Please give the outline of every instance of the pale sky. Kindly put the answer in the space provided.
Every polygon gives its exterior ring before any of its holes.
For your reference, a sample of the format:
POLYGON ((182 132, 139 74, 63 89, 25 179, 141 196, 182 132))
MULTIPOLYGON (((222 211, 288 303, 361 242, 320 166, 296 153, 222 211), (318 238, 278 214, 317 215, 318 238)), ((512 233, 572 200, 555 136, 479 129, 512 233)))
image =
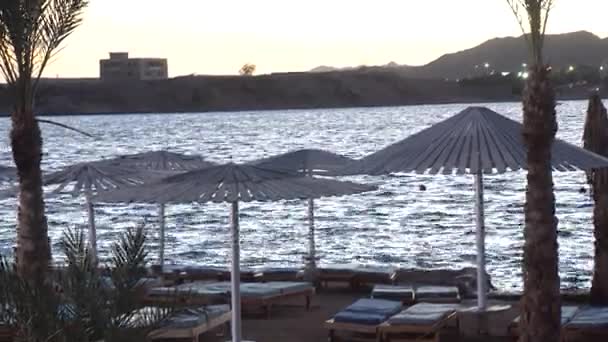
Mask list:
MULTIPOLYGON (((105 58, 110 51, 127 51, 134 57, 168 57, 170 76, 190 74, 236 74, 244 63, 257 64, 257 73, 289 71, 304 71, 320 65, 342 66, 377 65, 394 61, 400 64, 418 65, 427 63, 443 54, 472 47, 490 38, 520 35, 520 30, 505 0, 247 0, 91 0, 83 24, 65 43, 65 48, 47 70, 46 75, 50 77, 98 77, 98 59, 105 58)), ((604 17, 608 11, 608 0, 556 0, 556 6, 549 23, 549 33, 559 33, 583 30, 590 31, 603 38, 608 36, 608 25, 604 17)))

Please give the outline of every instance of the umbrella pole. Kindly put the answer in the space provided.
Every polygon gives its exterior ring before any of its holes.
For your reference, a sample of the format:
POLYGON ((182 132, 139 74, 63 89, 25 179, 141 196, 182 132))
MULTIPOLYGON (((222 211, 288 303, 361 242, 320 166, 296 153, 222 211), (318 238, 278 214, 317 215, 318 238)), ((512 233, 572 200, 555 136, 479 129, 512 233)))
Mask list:
POLYGON ((314 213, 314 201, 311 197, 308 201, 308 206, 309 228, 309 255, 308 266, 310 274, 311 280, 314 281, 316 270, 316 259, 315 236, 314 213))
POLYGON ((87 189, 85 193, 85 198, 88 214, 89 228, 88 232, 89 232, 88 236, 90 252, 91 254, 93 263, 97 264, 98 255, 97 250, 97 239, 95 221, 94 205, 91 199, 91 190, 87 189))
POLYGON ((159 246, 159 260, 161 272, 162 273, 164 269, 164 265, 165 257, 164 258, 165 250, 165 205, 161 203, 159 206, 159 214, 158 212, 159 218, 160 233, 159 246))
MULTIPOLYGON (((309 229, 309 253, 308 258, 307 269, 308 281, 316 282, 316 259, 315 236, 314 213, 314 199, 309 197, 308 202, 308 207, 309 229)), ((305 171, 309 177, 313 178, 313 170, 310 168, 305 171)))
POLYGON ((483 174, 480 170, 475 176, 475 190, 476 228, 477 260, 477 287, 478 311, 484 311, 487 306, 487 292, 486 285, 487 287, 485 265, 486 264, 485 257, 485 234, 484 211, 483 186, 483 174))
POLYGON ((241 342, 241 310, 240 287, 240 257, 239 234, 238 202, 232 202, 231 221, 232 247, 231 290, 232 316, 232 342, 241 342))

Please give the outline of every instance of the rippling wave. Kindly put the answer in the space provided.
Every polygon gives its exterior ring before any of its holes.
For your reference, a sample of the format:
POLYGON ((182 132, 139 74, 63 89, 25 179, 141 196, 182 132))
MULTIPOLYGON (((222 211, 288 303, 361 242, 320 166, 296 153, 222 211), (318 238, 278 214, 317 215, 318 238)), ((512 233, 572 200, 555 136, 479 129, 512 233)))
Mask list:
MULTIPOLYGON (((228 161, 241 162, 301 148, 321 148, 359 158, 457 113, 468 105, 439 105, 402 107, 160 115, 78 116, 53 118, 102 137, 94 140, 54 127, 44 126, 44 169, 51 171, 72 163, 157 149, 165 149, 186 153, 199 153, 216 162, 228 161)), ((316 201, 317 244, 322 264, 350 262, 395 265, 414 268, 458 268, 475 264, 475 254, 473 177, 465 175, 420 175, 401 174, 381 177, 360 176, 347 179, 379 185, 380 189, 373 193, 316 201), (419 184, 426 185, 427 191, 419 191, 419 184)), ((522 171, 485 177, 485 187, 488 270, 495 285, 502 290, 521 289, 521 264, 523 238, 525 175, 522 171)), ((277 203, 250 203, 241 205, 242 261, 244 265, 300 266, 307 247, 307 207, 305 201, 288 201, 277 203)), ((560 265, 563 288, 588 288, 593 264, 592 202, 589 196, 578 191, 586 185, 584 173, 554 173, 559 223, 560 265)), ((209 204, 205 205, 176 205, 167 207, 167 256, 169 263, 227 265, 229 261, 228 205, 209 204)), ((105 257, 118 232, 127 227, 145 223, 150 232, 153 255, 157 255, 157 208, 149 205, 110 205, 96 208, 100 256, 105 257)), ((87 221, 83 198, 47 197, 49 228, 55 252, 63 229, 70 226, 83 226, 87 221)), ((566 102, 558 107, 559 137, 580 146, 586 102, 566 102)), ((0 253, 11 253, 15 240, 15 200, 0 201, 0 253)), ((521 121, 521 105, 517 103, 485 104, 494 110, 521 121)), ((4 145, 8 146, 9 119, 1 119, 4 145)), ((10 151, 5 148, 0 155, 2 163, 10 163, 10 151)))

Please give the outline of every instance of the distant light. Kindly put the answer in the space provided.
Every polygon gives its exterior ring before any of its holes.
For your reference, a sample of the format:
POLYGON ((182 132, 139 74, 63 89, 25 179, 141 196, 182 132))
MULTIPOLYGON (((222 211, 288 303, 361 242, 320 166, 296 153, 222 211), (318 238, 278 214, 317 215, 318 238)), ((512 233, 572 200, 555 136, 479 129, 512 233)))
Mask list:
POLYGON ((522 77, 523 73, 524 72, 518 72, 518 75, 517 75, 520 79, 522 77))
POLYGON ((574 69, 574 66, 570 65, 572 66, 569 66, 568 71, 570 72, 574 71, 575 67, 574 69))
POLYGON ((490 64, 489 63, 485 63, 484 66, 485 68, 489 68, 490 66, 490 64))
POLYGON ((527 67, 527 63, 522 63, 522 67, 525 68, 527 67))
POLYGON ((510 72, 502 72, 501 74, 503 77, 506 76, 510 75, 512 73, 510 72))
POLYGON ((604 66, 600 66, 600 70, 603 71, 604 70, 604 66))
POLYGON ((523 79, 527 79, 529 77, 529 73, 528 72, 524 72, 523 74, 522 72, 522 77, 523 79))

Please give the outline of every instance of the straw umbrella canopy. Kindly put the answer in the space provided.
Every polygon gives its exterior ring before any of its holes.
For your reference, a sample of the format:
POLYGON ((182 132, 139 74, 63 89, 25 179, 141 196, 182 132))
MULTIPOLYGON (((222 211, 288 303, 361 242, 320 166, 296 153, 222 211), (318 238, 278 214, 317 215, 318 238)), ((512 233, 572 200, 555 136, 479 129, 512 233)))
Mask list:
MULTIPOLYGON (((314 175, 328 175, 340 169, 353 162, 353 159, 337 154, 331 152, 318 149, 301 149, 254 161, 251 164, 264 168, 288 171, 289 172, 299 172, 311 177, 314 175)), ((315 238, 314 213, 314 199, 308 198, 308 205, 309 231, 309 246, 307 260, 307 275, 312 282, 316 277, 316 263, 317 259, 316 255, 315 238)))
POLYGON ((231 203, 232 265, 231 269, 232 329, 232 341, 241 342, 240 291, 240 259, 238 202, 260 201, 264 202, 271 201, 314 198, 325 196, 336 196, 352 194, 375 190, 375 187, 348 182, 307 177, 303 174, 267 169, 251 165, 230 164, 217 166, 176 175, 142 186, 105 193, 98 196, 97 200, 104 202, 123 202, 172 203, 213 202, 217 203, 226 202, 231 203))
MULTIPOLYGON (((217 164, 205 160, 203 156, 197 155, 189 155, 171 152, 164 150, 152 151, 116 157, 111 161, 118 165, 126 167, 132 167, 145 170, 166 171, 170 171, 181 172, 209 167, 217 164)), ((165 257, 165 204, 160 202, 158 215, 159 217, 160 238, 159 245, 159 262, 161 269, 164 267, 165 257)))
MULTIPOLYGON (((376 175, 394 172, 411 172, 435 174, 439 173, 448 174, 475 174, 475 192, 477 255, 477 276, 478 308, 485 311, 487 295, 485 264, 485 249, 484 240, 485 236, 483 194, 483 173, 487 174, 526 169, 526 148, 523 141, 522 127, 520 123, 505 117, 485 107, 469 107, 460 113, 366 157, 341 171, 344 174, 367 174, 376 175)), ((608 159, 558 139, 553 143, 551 164, 554 171, 564 171, 587 170, 608 166, 608 159)))
MULTIPOLYGON (((608 276, 608 251, 605 247, 605 241, 608 241, 608 168, 602 169, 593 169, 587 173, 587 180, 591 188, 591 192, 594 203, 593 216, 595 241, 596 245, 594 259, 594 269, 591 286, 590 296, 591 304, 596 305, 604 305, 608 304, 608 284, 606 280, 608 276)), ((584 148, 604 156, 608 156, 608 118, 607 111, 600 96, 596 93, 590 97, 588 107, 584 128, 583 140, 584 144, 584 148)))
POLYGON ((147 152, 119 156, 111 160, 118 165, 133 166, 140 169, 168 171, 185 171, 199 169, 215 165, 214 163, 207 161, 202 155, 190 155, 171 152, 164 150, 156 150, 147 152))
POLYGON ((59 171, 48 174, 43 177, 44 186, 57 185, 51 192, 55 194, 61 193, 65 190, 74 197, 84 194, 88 213, 89 229, 88 237, 92 255, 97 261, 97 241, 94 210, 94 206, 92 200, 92 195, 100 192, 130 187, 141 184, 152 179, 157 179, 167 175, 167 173, 140 170, 133 168, 121 166, 116 164, 110 160, 102 160, 98 161, 78 163, 67 167, 59 171))

